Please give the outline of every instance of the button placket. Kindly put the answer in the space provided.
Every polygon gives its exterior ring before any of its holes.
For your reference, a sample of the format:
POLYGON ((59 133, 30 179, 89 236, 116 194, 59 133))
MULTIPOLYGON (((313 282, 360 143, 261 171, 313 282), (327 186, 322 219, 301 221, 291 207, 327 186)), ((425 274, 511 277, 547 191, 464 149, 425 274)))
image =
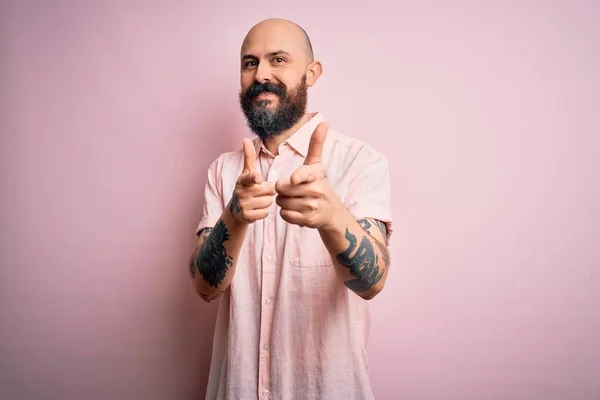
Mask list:
MULTIPOLYGON (((269 213, 264 221, 262 257, 262 279, 261 296, 263 300, 264 307, 261 307, 260 330, 259 341, 260 345, 259 350, 259 394, 264 398, 270 398, 270 369, 272 349, 270 345, 272 331, 271 330, 274 310, 273 304, 273 296, 276 291, 274 286, 276 282, 277 264, 277 241, 275 235, 277 220, 276 216, 277 206, 274 201, 269 213)), ((281 175, 281 170, 279 165, 282 161, 281 157, 275 157, 267 176, 268 181, 275 183, 281 175)))
MULTIPOLYGON (((260 328, 258 356, 259 360, 259 394, 264 398, 269 398, 270 378, 270 356, 268 343, 271 338, 271 330, 273 314, 273 307, 268 307, 272 302, 272 298, 274 290, 276 267, 276 245, 274 235, 274 220, 273 215, 276 205, 274 202, 272 208, 264 221, 262 257, 262 271, 261 269, 262 281, 261 294, 265 307, 261 307, 260 328)), ((268 180, 272 182, 276 181, 277 173, 268 172, 268 180)))

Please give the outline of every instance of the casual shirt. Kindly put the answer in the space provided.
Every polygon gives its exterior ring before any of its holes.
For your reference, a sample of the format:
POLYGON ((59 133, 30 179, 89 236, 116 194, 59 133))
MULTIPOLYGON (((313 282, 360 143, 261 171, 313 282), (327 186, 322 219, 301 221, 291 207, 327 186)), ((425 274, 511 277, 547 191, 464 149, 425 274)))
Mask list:
MULTIPOLYGON (((239 400, 254 399, 300 400, 305 399, 360 400, 373 398, 369 377, 369 366, 366 349, 370 326, 369 303, 347 288, 336 272, 330 255, 316 229, 289 224, 279 216, 280 209, 274 201, 268 216, 249 225, 246 236, 237 259, 236 271, 230 286, 221 296, 215 330, 211 365, 206 398, 239 400)), ((327 178, 342 202, 357 220, 365 218, 378 219, 386 224, 388 245, 392 230, 390 203, 390 182, 387 158, 362 141, 329 129, 323 148, 323 162, 327 171, 327 178)), ((325 121, 321 113, 315 113, 309 121, 280 145, 276 156, 270 153, 259 138, 254 140, 257 157, 256 168, 266 181, 289 179, 292 173, 304 163, 312 133, 320 122, 325 121)), ((206 184, 204 211, 196 232, 215 225, 233 195, 236 183, 244 165, 244 154, 241 147, 235 151, 223 154, 210 165, 206 184)))

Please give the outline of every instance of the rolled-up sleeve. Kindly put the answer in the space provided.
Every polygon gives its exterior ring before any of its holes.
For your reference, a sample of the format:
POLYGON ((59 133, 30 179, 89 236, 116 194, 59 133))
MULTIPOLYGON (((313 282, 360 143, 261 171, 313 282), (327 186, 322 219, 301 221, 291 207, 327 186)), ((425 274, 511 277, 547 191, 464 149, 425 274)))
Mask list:
POLYGON ((359 169, 354 178, 350 184, 345 203, 348 209, 357 220, 369 218, 378 220, 386 224, 387 235, 386 236, 386 243, 390 245, 390 240, 393 230, 391 206, 391 192, 389 166, 388 159, 373 149, 368 147, 362 151, 366 152, 359 164, 354 166, 359 169))
POLYGON ((224 208, 222 194, 219 189, 219 185, 216 183, 219 181, 218 176, 217 159, 209 166, 208 173, 204 194, 204 204, 202 217, 195 234, 198 234, 205 228, 214 226, 221 216, 224 208))

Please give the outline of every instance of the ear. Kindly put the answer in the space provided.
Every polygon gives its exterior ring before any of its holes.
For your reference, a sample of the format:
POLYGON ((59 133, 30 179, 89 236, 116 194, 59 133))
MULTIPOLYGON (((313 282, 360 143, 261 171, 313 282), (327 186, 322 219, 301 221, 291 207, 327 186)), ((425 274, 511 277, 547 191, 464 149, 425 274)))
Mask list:
POLYGON ((316 82, 321 75, 323 71, 322 65, 320 61, 316 60, 315 60, 308 65, 306 75, 306 83, 308 87, 312 87, 316 82))

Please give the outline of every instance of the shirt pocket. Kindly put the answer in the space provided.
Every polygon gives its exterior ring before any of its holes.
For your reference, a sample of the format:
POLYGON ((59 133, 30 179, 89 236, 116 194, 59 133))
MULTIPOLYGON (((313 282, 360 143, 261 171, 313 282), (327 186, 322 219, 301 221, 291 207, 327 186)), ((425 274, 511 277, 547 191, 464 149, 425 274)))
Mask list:
POLYGON ((292 245, 290 250, 289 261, 292 266, 301 268, 320 267, 331 267, 333 264, 330 254, 325 246, 317 229, 292 225, 291 228, 291 241, 292 245))

